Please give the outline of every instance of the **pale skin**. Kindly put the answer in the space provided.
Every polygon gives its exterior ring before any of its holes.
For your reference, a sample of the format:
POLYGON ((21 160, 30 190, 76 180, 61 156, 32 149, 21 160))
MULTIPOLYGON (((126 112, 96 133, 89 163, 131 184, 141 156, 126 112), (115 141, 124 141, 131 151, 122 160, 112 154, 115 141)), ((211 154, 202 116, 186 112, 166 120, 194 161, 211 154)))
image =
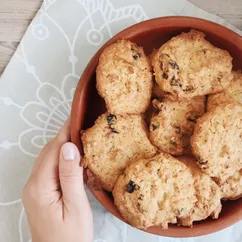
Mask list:
POLYGON ((22 192, 22 199, 26 212, 33 242, 93 242, 93 227, 92 212, 84 189, 83 178, 83 169, 80 165, 81 156, 76 146, 69 142, 70 137, 69 130, 69 120, 61 129, 55 139, 46 145, 36 160, 30 177, 22 192))

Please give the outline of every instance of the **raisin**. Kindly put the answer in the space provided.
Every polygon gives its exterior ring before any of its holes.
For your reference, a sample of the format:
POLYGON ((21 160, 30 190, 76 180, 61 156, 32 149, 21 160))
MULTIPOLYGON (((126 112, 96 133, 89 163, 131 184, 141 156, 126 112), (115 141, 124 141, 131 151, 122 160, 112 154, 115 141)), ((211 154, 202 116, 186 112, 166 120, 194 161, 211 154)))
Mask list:
POLYGON ((189 116, 187 119, 188 122, 196 123, 196 119, 189 116))
POLYGON ((188 86, 187 86, 182 90, 186 92, 187 92, 195 90, 194 89, 194 87, 190 85, 188 86))
POLYGON ((107 119, 108 123, 109 123, 117 118, 116 117, 116 116, 112 114, 109 114, 107 117, 107 119))
POLYGON ((206 51, 208 50, 204 49, 201 51, 205 54, 208 52, 206 51))
POLYGON ((175 78, 173 75, 171 82, 170 80, 170 85, 173 86, 177 86, 182 87, 182 84, 181 84, 179 79, 175 79, 175 78))
POLYGON ((162 78, 167 79, 168 79, 168 75, 164 72, 162 75, 162 78))
POLYGON ((169 63, 172 69, 174 69, 179 70, 179 66, 178 65, 175 61, 171 60, 170 62, 169 60, 169 63))
POLYGON ((153 131, 157 129, 158 127, 159 129, 159 124, 151 124, 152 130, 150 131, 153 131))
POLYGON ((110 114, 107 116, 107 120, 109 129, 111 129, 112 132, 118 134, 119 134, 119 132, 115 130, 113 122, 118 118, 114 115, 112 114, 110 114))
POLYGON ((130 180, 128 184, 127 185, 127 190, 129 193, 133 193, 135 189, 135 185, 133 181, 130 180))
POLYGON ((142 55, 137 49, 133 48, 131 48, 132 53, 133 52, 132 56, 135 60, 139 59, 142 55))
POLYGON ((131 180, 130 180, 126 187, 127 188, 127 192, 132 193, 136 190, 138 190, 140 187, 131 180))
POLYGON ((175 76, 173 76, 170 82, 170 85, 173 86, 180 86, 178 87, 182 88, 182 84, 179 79, 175 79, 175 76))
POLYGON ((176 146, 177 146, 177 142, 172 140, 170 142, 171 145, 176 146))
POLYGON ((204 159, 199 158, 198 157, 197 162, 201 165, 205 165, 209 162, 207 161, 202 160, 204 159))
POLYGON ((219 71, 217 78, 218 81, 220 82, 223 77, 223 74, 220 72, 219 71))
POLYGON ((138 52, 137 55, 133 55, 133 57, 135 60, 139 59, 142 55, 142 54, 138 52))
POLYGON ((195 124, 197 121, 197 119, 201 118, 199 117, 201 116, 196 113, 191 113, 191 116, 188 116, 187 121, 195 124))
POLYGON ((143 200, 144 196, 145 195, 141 194, 138 196, 138 200, 143 200))
POLYGON ((111 131, 114 133, 118 134, 120 133, 113 128, 111 128, 111 131))

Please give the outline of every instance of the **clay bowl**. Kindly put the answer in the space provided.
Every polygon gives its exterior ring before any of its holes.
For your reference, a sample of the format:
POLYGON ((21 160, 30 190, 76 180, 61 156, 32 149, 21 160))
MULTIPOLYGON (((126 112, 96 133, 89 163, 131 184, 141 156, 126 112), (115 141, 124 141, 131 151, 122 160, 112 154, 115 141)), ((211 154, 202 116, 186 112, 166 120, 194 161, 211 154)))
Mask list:
MULTIPOLYGON (((188 31, 191 29, 196 29, 206 33, 206 39, 216 46, 228 50, 234 59, 234 69, 242 69, 242 37, 230 30, 222 26, 205 20, 188 17, 163 17, 150 20, 137 24, 126 29, 116 35, 111 39, 96 53, 87 66, 82 75, 75 93, 71 116, 71 140, 79 147, 82 153, 82 148, 80 138, 80 131, 92 126, 96 118, 105 111, 105 106, 104 102, 98 95, 95 86, 96 82, 96 78, 95 74, 98 63, 99 56, 103 49, 117 40, 122 39, 128 39, 144 47, 146 54, 150 54, 153 49, 157 48, 174 36, 184 31, 188 31)), ((196 222, 192 228, 174 226, 170 226, 168 230, 164 230, 159 227, 150 227, 145 231, 153 234, 174 237, 189 237, 205 235, 225 228, 241 220, 242 218, 242 199, 234 201, 225 202, 220 216, 218 220, 207 219, 200 222, 196 222)), ((126 222, 122 217, 113 202, 111 194, 104 191, 99 191, 91 189, 91 191, 98 201, 110 212, 118 218, 126 222)), ((88 177, 84 174, 85 182, 88 177)))

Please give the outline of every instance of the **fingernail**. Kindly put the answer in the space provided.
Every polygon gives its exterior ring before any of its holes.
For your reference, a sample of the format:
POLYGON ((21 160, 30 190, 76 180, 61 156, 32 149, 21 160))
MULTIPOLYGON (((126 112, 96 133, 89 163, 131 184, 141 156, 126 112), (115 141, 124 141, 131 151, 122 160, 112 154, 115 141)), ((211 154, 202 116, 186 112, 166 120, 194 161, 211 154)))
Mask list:
POLYGON ((63 145, 62 150, 62 155, 64 159, 64 160, 68 161, 72 161, 75 160, 76 156, 76 150, 73 144, 71 143, 67 143, 63 145))

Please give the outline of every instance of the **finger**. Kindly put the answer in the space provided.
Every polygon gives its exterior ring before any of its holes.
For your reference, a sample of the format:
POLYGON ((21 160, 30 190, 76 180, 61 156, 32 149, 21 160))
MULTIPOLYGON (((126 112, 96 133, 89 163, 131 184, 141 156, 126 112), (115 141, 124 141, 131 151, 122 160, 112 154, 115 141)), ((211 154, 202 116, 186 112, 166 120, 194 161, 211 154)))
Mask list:
POLYGON ((80 205, 84 202, 86 202, 86 196, 84 188, 83 179, 83 169, 80 165, 80 154, 78 149, 74 144, 70 143, 67 143, 62 146, 60 154, 59 169, 59 176, 63 197, 63 201, 66 206, 70 205, 74 203, 76 207, 76 205, 80 204, 80 205))
MULTIPOLYGON (((47 173, 51 173, 52 176, 53 174, 53 169, 56 169, 58 165, 59 159, 59 154, 61 146, 66 142, 68 142, 70 138, 70 120, 69 117, 61 128, 56 137, 44 147, 38 158, 37 158, 32 170, 32 175, 35 175, 38 171, 39 175, 44 175, 47 173)), ((57 173, 55 170, 55 175, 58 174, 58 170, 57 173)))
POLYGON ((62 146, 65 142, 70 141, 70 116, 65 122, 63 126, 62 126, 55 139, 56 139, 56 141, 60 143, 62 146))
POLYGON ((87 197, 84 187, 83 178, 83 169, 80 165, 80 154, 78 149, 73 143, 67 143, 62 146, 60 156, 59 171, 59 175, 62 192, 63 212, 63 220, 73 219, 79 217, 78 222, 85 232, 86 232, 83 238, 86 241, 93 241, 92 237, 93 225, 92 212, 87 197))

